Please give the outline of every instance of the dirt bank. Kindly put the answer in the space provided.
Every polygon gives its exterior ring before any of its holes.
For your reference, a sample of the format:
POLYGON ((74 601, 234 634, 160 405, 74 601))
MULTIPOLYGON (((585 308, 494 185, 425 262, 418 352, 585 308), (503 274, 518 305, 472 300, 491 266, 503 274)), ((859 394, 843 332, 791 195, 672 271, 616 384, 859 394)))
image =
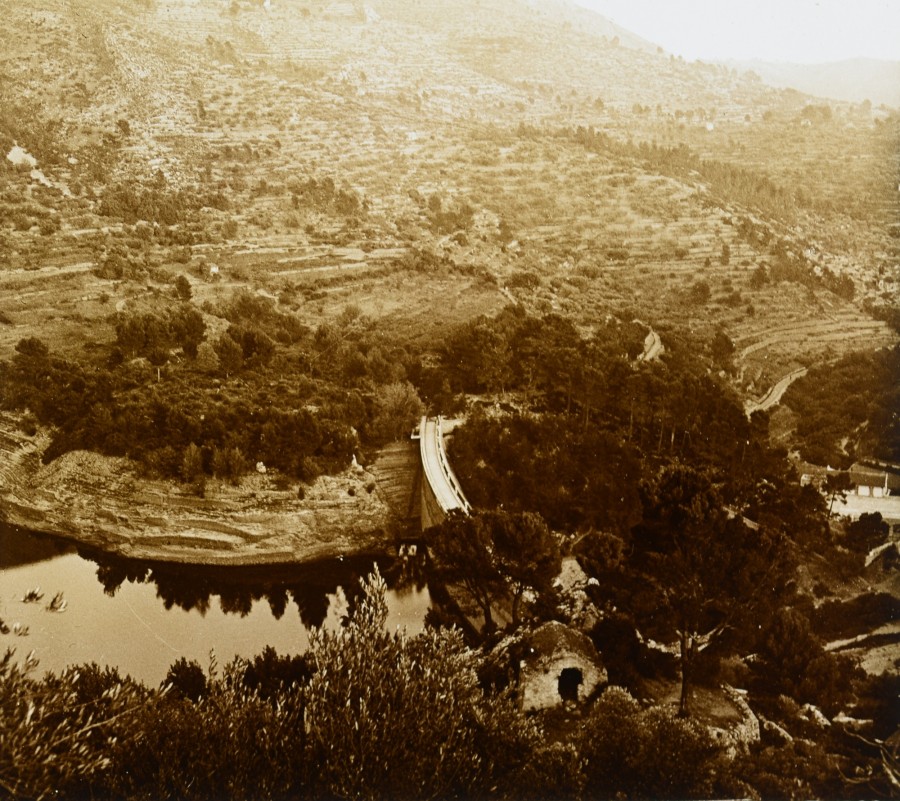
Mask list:
POLYGON ((244 478, 239 488, 210 478, 202 499, 177 482, 142 478, 131 461, 82 451, 69 453, 45 466, 40 457, 49 442, 49 435, 42 431, 30 436, 20 429, 17 417, 0 412, 0 521, 57 535, 127 557, 201 564, 257 564, 307 561, 352 554, 381 552, 392 546, 395 518, 372 472, 360 467, 340 475, 322 477, 304 489, 304 499, 298 498, 298 482, 276 475, 255 473, 244 478))

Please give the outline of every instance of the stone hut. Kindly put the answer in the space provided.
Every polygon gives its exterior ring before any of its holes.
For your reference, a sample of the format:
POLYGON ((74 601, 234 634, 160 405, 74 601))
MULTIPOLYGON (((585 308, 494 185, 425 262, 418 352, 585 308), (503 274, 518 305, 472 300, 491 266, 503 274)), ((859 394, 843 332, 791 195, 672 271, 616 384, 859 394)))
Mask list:
POLYGON ((526 711, 550 708, 566 702, 582 703, 599 686, 607 682, 607 673, 592 642, 586 635, 559 622, 551 621, 539 627, 525 640, 526 652, 520 664, 519 683, 522 708, 526 711))

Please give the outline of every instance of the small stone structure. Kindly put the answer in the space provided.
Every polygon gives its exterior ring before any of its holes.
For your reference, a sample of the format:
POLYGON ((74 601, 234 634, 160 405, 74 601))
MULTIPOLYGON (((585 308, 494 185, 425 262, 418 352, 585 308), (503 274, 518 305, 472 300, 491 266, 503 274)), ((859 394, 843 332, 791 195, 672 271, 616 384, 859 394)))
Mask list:
POLYGON ((732 723, 724 728, 710 726, 709 731, 714 740, 720 745, 724 747, 729 758, 733 758, 739 753, 746 753, 750 746, 760 741, 761 733, 761 724, 759 719, 752 710, 745 698, 746 691, 736 689, 726 684, 721 686, 724 693, 740 715, 740 720, 732 723))
POLYGON ((522 708, 527 711, 550 708, 566 702, 583 702, 599 685, 607 683, 607 673, 592 642, 586 635, 559 622, 551 621, 540 626, 525 641, 528 647, 525 657, 521 660, 519 682, 522 708))

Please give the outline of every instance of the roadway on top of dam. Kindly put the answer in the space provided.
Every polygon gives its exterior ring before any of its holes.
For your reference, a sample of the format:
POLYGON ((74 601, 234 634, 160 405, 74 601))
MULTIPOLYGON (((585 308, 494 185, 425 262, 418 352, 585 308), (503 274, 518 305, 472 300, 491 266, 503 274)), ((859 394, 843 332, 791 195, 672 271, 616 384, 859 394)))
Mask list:
POLYGON ((467 514, 471 508, 447 459, 443 443, 443 426, 441 417, 433 418, 423 417, 419 426, 420 453, 425 477, 439 505, 445 513, 455 510, 460 510, 467 514))

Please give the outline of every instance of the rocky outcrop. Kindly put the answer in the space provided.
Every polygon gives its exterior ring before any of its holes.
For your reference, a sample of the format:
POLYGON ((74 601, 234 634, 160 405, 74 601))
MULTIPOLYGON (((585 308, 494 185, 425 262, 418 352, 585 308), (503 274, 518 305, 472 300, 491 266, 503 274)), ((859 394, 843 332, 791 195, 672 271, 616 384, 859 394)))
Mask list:
POLYGON ((8 524, 58 535, 126 557, 205 564, 251 564, 297 562, 385 550, 393 540, 391 530, 394 519, 373 474, 365 469, 354 469, 337 476, 323 476, 299 493, 300 485, 272 473, 248 475, 237 488, 216 480, 208 480, 204 498, 192 493, 191 488, 175 482, 142 477, 132 461, 82 451, 70 452, 46 465, 40 459, 51 438, 45 431, 30 435, 19 428, 17 417, 0 413, 0 520, 8 524))
POLYGON ((760 735, 763 742, 779 746, 783 746, 792 743, 794 738, 788 731, 778 724, 759 715, 760 727, 760 735))

